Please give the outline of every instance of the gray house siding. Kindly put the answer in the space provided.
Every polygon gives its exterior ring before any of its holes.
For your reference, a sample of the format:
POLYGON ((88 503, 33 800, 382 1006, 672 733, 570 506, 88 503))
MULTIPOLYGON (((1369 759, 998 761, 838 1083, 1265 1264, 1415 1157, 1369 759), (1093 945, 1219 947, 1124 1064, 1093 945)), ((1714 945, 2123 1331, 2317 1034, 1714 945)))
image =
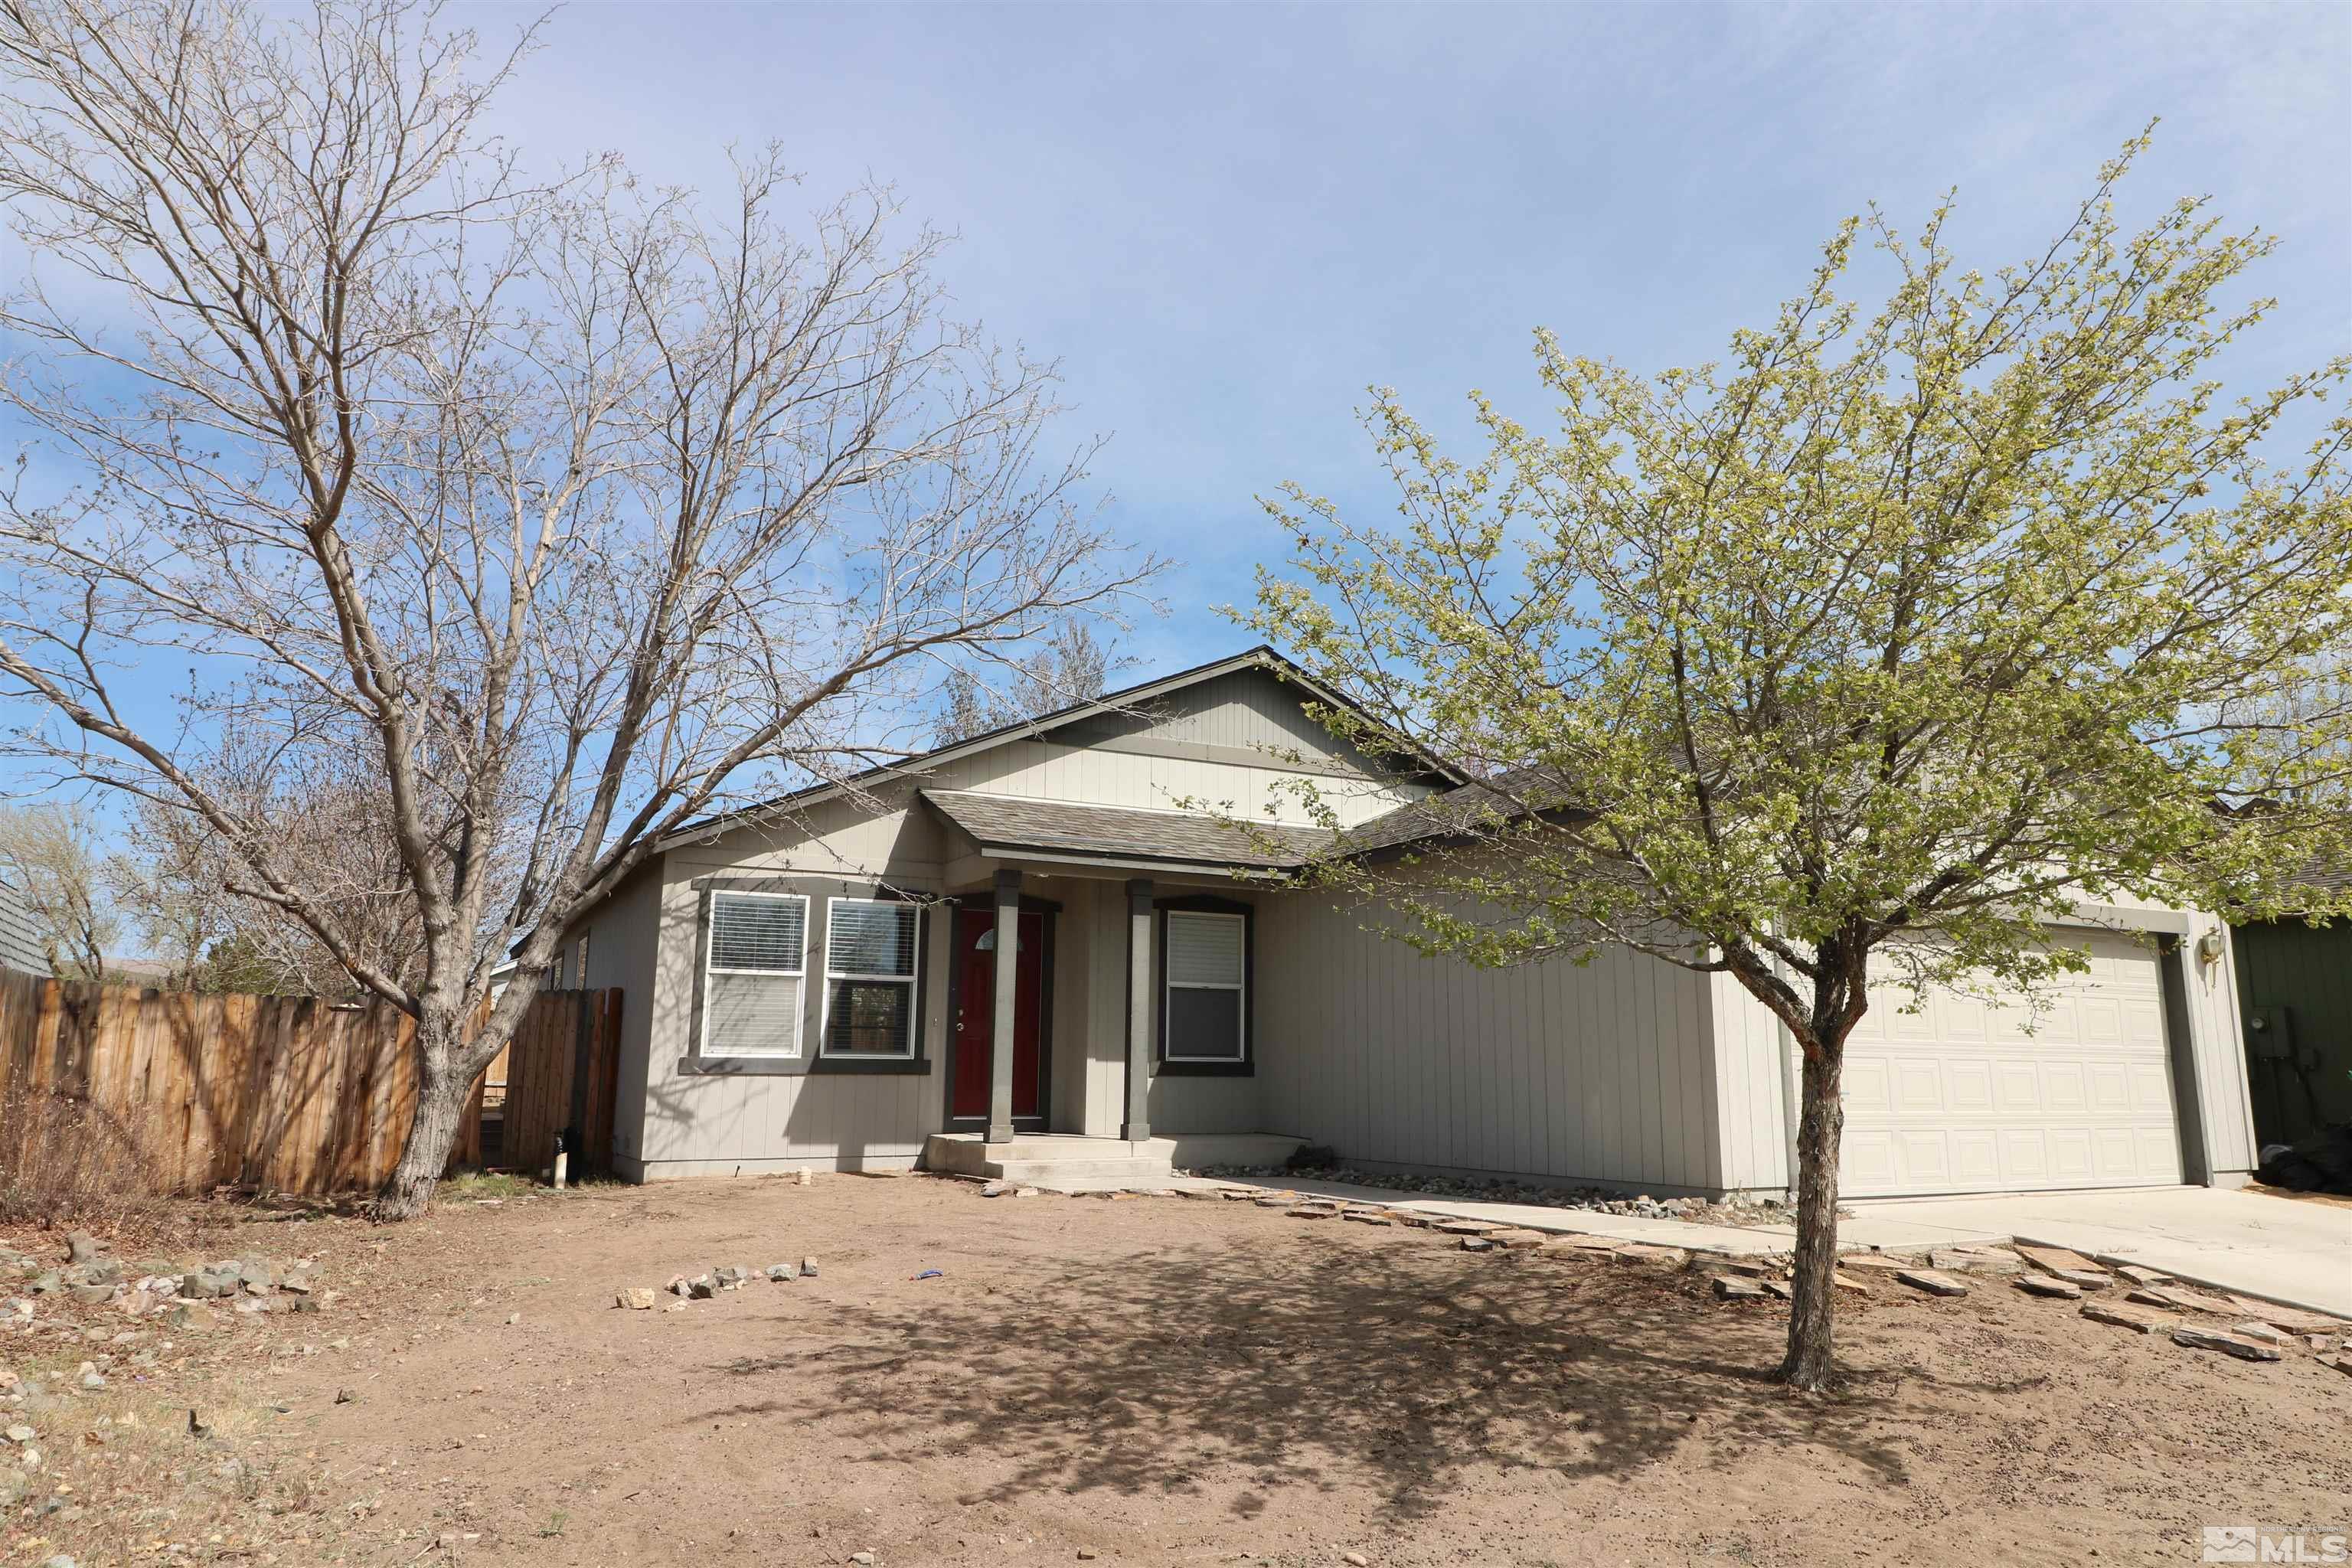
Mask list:
POLYGON ((1601 952, 1582 967, 1563 959, 1491 972, 1449 959, 1422 957, 1318 896, 1281 895, 1260 900, 1260 1087, 1264 1128, 1329 1145, 1351 1162, 1517 1176, 1560 1184, 1637 1184, 1661 1193, 1709 1192, 1722 1184, 1711 1102, 1710 1004, 1706 978, 1626 951, 1601 952))
POLYGON ((51 972, 37 923, 18 890, 0 882, 0 966, 37 975, 48 975, 51 972))

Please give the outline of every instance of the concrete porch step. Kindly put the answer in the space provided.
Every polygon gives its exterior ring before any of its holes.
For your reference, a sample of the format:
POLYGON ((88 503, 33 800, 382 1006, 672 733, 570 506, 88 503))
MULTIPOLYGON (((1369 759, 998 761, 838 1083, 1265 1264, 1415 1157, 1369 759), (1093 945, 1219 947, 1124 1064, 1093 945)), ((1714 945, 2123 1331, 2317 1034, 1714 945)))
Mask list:
POLYGON ((1273 1134, 1214 1134, 1173 1136, 1139 1142, 1068 1134, 1026 1134, 992 1145, 975 1133, 937 1133, 928 1137, 922 1164, 925 1169, 954 1174, 1046 1184, 1058 1181, 1117 1182, 1144 1184, 1170 1179, 1175 1169, 1213 1165, 1280 1165, 1302 1141, 1273 1134))

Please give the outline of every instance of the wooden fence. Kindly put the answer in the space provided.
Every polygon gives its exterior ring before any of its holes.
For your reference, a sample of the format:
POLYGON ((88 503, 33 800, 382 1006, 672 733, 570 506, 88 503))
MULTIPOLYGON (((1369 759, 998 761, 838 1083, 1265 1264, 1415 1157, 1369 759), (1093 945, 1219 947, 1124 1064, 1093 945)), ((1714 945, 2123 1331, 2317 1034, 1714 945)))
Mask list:
MULTIPOLYGON (((302 1194, 373 1189, 390 1177, 413 1120, 416 1085, 413 1019, 384 1003, 341 1006, 313 998, 173 993, 59 980, 0 971, 0 1104, 47 1093, 86 1101, 141 1158, 159 1192, 189 1193, 234 1184, 302 1194)), ((530 1171, 548 1164, 556 1131, 577 1121, 588 1149, 572 1153, 573 1170, 609 1159, 621 992, 545 992, 533 998, 509 1053, 509 1119, 501 1163, 530 1171)), ((478 1080, 452 1163, 480 1163, 482 1084, 478 1080)))

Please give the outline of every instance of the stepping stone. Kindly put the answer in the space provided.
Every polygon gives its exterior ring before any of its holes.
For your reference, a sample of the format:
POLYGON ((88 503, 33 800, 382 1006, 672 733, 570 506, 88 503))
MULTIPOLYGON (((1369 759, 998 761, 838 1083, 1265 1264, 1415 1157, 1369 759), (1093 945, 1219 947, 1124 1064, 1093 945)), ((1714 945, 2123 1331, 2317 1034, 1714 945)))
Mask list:
POLYGON ((1456 1220, 1448 1220, 1437 1224, 1435 1228, 1447 1235, 1476 1237, 1486 1235, 1499 1227, 1481 1222, 1456 1220))
POLYGON ((1591 1236, 1565 1236, 1558 1238, 1558 1244, 1562 1249, 1594 1255, 1614 1255, 1623 1244, 1613 1238, 1591 1236))
POLYGON ((1689 1261, 1689 1253, 1685 1249, 1642 1243, 1631 1243, 1618 1246, 1610 1255, 1614 1259, 1626 1262, 1648 1264, 1667 1268, 1681 1268, 1689 1261))
POLYGON ((2347 1326, 2342 1321, 2327 1315, 2258 1301, 2242 1301, 2246 1315, 2291 1333, 2345 1333, 2347 1326))
POLYGON ((2127 1328, 2143 1334, 2171 1327, 2174 1321, 2162 1315, 2107 1302, 2085 1302, 2079 1310, 2083 1317, 2094 1321, 2127 1328))
POLYGON ((2146 1287, 2160 1286, 2169 1282, 2171 1276, 2162 1271, 2135 1265, 2126 1265, 2118 1267, 2116 1272, 2136 1284, 2146 1287))
POLYGON ((2347 1375, 2352 1375, 2352 1354, 2338 1353, 2317 1358, 2320 1363, 2347 1375))
POLYGON ((2049 1277, 2074 1285, 2086 1291, 2104 1290, 2113 1284, 2113 1277, 2103 1270, 2054 1268, 2045 1271, 2049 1277))
POLYGON ((2261 1343, 2282 1347, 2295 1343, 2294 1336, 2265 1322, 2250 1321, 2231 1325, 2231 1333, 2261 1343))
POLYGON ((1779 1273, 1781 1267, 1774 1260, 1759 1258, 1733 1258, 1723 1261, 1720 1266, 1726 1273, 1751 1279, 1759 1279, 1779 1273))
POLYGON ((1226 1202, 1256 1201, 1259 1194, 1253 1189, 1228 1188, 1220 1190, 1219 1195, 1226 1202))
POLYGON ((1288 1217, 1306 1219, 1318 1219, 1337 1217, 1339 1211, 1330 1207, 1303 1206, 1288 1209, 1288 1217))
POLYGON ((1968 1292, 1968 1287, 1947 1274, 1934 1269, 1907 1268, 1896 1273, 1895 1277, 1898 1281, 1932 1295, 1947 1298, 1965 1296, 1968 1292))
POLYGON ((1872 1252, 1860 1252, 1842 1255, 1838 1263, 1842 1268, 1895 1271, 1916 1267, 1916 1260, 1872 1252))
POLYGON ((2017 1276, 2011 1282, 2019 1289, 2028 1294, 2041 1297, 2067 1300, 2079 1300, 2083 1292, 2081 1287, 2066 1281, 2037 1274, 2027 1273, 2017 1276))
POLYGON ((2008 1252, 1973 1249, 1937 1249, 1930 1253, 1930 1263, 1934 1269, 2000 1274, 2014 1274, 2021 1271, 2024 1266, 2018 1257, 2008 1252))
POLYGON ((1413 1228, 1429 1228, 1439 1223, 1429 1215, 1405 1210, 1391 1210, 1389 1215, 1397 1226, 1413 1228))
POLYGON ((1373 1210, 1349 1210, 1342 1216, 1349 1221, 1381 1226, 1391 1226, 1395 1223, 1391 1216, 1384 1212, 1373 1210))
POLYGON ((2277 1348, 2230 1334, 2182 1324, 2175 1326, 2170 1332, 2174 1342, 2187 1347, 2214 1350, 2242 1360, 2257 1362, 2274 1362, 2282 1359, 2282 1353, 2277 1348))
POLYGON ((1763 1290, 1771 1297, 1782 1300, 1790 1300, 1794 1298, 1790 1285, 1779 1279, 1768 1278, 1760 1281, 1763 1290))
POLYGON ((1288 1209, 1296 1202, 1295 1198, 1287 1197, 1269 1196, 1255 1199, 1257 1207, 1274 1209, 1288 1209))
POLYGON ((1866 1295, 1870 1293, 1870 1286, 1842 1272, 1832 1271, 1832 1282, 1834 1287, 1859 1294, 1866 1295))
POLYGON ((2236 1304, 2177 1286, 2150 1288, 2132 1291, 2126 1297, 2128 1301, 2176 1310, 2220 1314, 2232 1313, 2238 1310, 2236 1304))
POLYGON ((2097 1272, 2104 1278, 2105 1272, 2093 1260, 2066 1248, 2020 1242, 2014 1245, 2014 1251, 2040 1268, 2042 1273, 2052 1278, 2067 1279, 2070 1272, 2097 1272))
POLYGON ((1490 1232, 1486 1238, 1496 1246, 1513 1249, 1530 1250, 1540 1248, 1552 1239, 1549 1233, 1523 1228, 1490 1232))
POLYGON ((1496 1244, 1487 1237, 1481 1236, 1462 1236, 1458 1243, 1464 1251, 1479 1252, 1495 1249, 1496 1244))
POLYGON ((1763 1286, 1751 1279, 1717 1275, 1712 1281, 1714 1295, 1717 1300, 1743 1300, 1765 1299, 1766 1292, 1763 1286))

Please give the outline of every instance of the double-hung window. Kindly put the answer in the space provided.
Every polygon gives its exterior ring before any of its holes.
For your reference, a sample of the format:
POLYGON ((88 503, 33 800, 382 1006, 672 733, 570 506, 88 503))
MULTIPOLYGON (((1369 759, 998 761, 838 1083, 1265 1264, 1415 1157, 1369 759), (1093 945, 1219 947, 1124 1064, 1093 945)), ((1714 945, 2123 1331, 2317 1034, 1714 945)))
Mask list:
POLYGON ((706 1056, 781 1058, 800 1057, 808 900, 803 895, 719 890, 711 893, 706 959, 702 1054, 706 1056))
POLYGON ((1165 1005, 1162 1024, 1163 1058, 1169 1062, 1243 1063, 1247 1054, 1247 921, 1244 914, 1170 910, 1165 914, 1165 1005))
POLYGON ((919 915, 918 905, 903 901, 838 897, 828 900, 824 1013, 822 1054, 826 1057, 912 1058, 916 1053, 919 915))

